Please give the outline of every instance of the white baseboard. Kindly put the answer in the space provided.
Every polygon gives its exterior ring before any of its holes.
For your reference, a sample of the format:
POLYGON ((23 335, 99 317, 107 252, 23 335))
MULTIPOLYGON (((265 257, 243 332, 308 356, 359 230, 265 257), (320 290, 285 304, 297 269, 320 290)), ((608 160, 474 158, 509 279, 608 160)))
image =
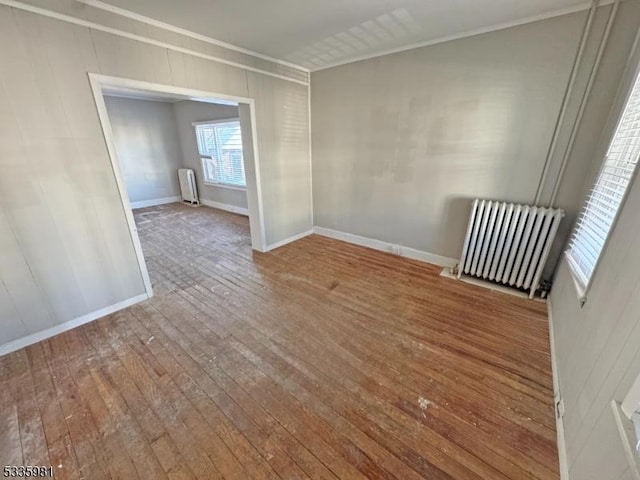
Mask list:
POLYGON ((248 208, 240 207, 232 205, 219 202, 201 199, 201 203, 206 206, 246 216, 249 216, 249 212, 248 208))
POLYGON ((292 236, 280 241, 274 243, 267 246, 265 252, 268 252, 285 245, 293 242, 310 235, 314 233, 313 229, 308 231, 292 236))
POLYGON ((458 259, 446 257, 383 241, 360 236, 353 234, 330 229, 322 227, 314 226, 312 231, 319 235, 382 251, 424 262, 445 267, 453 267, 457 264, 458 259))
MULTIPOLYGON (((551 295, 547 300, 547 304, 551 359, 554 395, 554 405, 557 401, 562 399, 560 388, 555 342, 552 313, 552 306, 551 295)), ((564 431, 564 425, 563 418, 558 416, 554 409, 556 420, 557 443, 560 475, 560 480, 569 480, 569 470, 567 452, 564 431)))
POLYGON ((150 297, 145 293, 93 312, 46 329, 9 342, 0 346, 0 357, 25 347, 36 343, 95 320, 118 311, 145 300, 150 297))
POLYGON ((170 203, 181 202, 181 196, 171 196, 173 197, 168 197, 156 199, 140 201, 136 202, 131 202, 131 208, 136 209, 148 207, 161 205, 170 203))

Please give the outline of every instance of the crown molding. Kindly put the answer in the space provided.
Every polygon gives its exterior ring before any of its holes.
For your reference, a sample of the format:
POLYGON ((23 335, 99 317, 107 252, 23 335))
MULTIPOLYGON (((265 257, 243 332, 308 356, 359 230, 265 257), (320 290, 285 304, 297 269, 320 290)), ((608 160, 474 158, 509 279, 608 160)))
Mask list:
POLYGON ((221 41, 211 37, 204 35, 136 13, 104 2, 100 0, 75 0, 79 3, 131 19, 149 25, 221 47, 244 54, 259 58, 267 61, 299 70, 305 73, 310 73, 309 69, 300 65, 289 62, 221 41))
MULTIPOLYGON (((586 10, 590 8, 592 2, 585 2, 571 7, 567 7, 542 14, 522 18, 517 20, 495 24, 490 26, 380 51, 346 59, 315 68, 309 68, 234 45, 166 23, 111 5, 100 0, 75 0, 76 2, 175 33, 181 35, 277 64, 288 67, 306 74, 312 73, 361 61, 398 53, 501 30, 586 10)), ((310 82, 300 80, 246 65, 163 42, 96 23, 21 2, 17 0, 0 0, 0 4, 80 25, 139 41, 188 54, 202 58, 308 86, 310 82)), ((615 0, 600 0, 598 7, 612 4, 615 0)))
POLYGON ((190 49, 171 44, 103 25, 72 16, 25 3, 15 0, 0 0, 0 5, 21 10, 77 25, 129 39, 196 57, 272 77, 306 86, 310 86, 308 81, 299 80, 295 78, 246 65, 203 53, 190 49))
MULTIPOLYGON (((464 32, 398 47, 368 54, 332 63, 316 68, 310 69, 311 73, 383 56, 447 42, 510 28, 527 24, 560 16, 587 10, 591 7, 591 1, 570 7, 567 7, 542 14, 526 17, 520 19, 464 32)), ((613 3, 615 0, 603 0, 599 3, 598 7, 607 5, 613 3)))

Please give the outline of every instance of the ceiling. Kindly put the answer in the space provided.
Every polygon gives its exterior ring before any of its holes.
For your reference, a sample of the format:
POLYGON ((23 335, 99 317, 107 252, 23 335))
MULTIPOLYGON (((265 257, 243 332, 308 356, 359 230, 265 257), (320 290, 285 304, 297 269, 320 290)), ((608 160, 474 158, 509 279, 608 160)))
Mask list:
POLYGON ((111 5, 255 52, 315 70, 364 58, 392 50, 398 50, 409 46, 530 21, 588 7, 586 0, 253 0, 102 0, 111 5))

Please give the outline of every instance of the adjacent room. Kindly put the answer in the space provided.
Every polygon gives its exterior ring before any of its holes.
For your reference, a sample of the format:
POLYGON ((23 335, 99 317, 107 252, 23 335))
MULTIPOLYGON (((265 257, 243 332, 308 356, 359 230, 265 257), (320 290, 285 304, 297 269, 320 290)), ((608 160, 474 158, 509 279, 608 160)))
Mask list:
POLYGON ((640 0, 449 1, 373 0, 287 2, 167 0, 0 0, 0 357, 0 465, 4 477, 74 479, 219 479, 640 480, 640 179, 640 0))
POLYGON ((248 215, 248 210, 239 109, 236 102, 214 103, 186 100, 169 96, 143 94, 135 95, 107 90, 105 102, 118 162, 132 209, 136 209, 183 201, 190 204, 200 203, 248 215), (195 198, 184 199, 180 188, 178 172, 182 168, 193 170, 196 181, 195 198))
MULTIPOLYGON (((168 231, 179 231, 182 235, 235 242, 251 248, 251 236, 244 230, 241 235, 219 236, 219 226, 208 231, 190 232, 192 222, 198 217, 216 223, 213 210, 203 209, 209 216, 198 216, 187 207, 205 206, 237 214, 223 217, 248 227, 248 219, 236 216, 249 217, 243 150, 243 139, 238 102, 211 98, 208 102, 191 100, 184 96, 156 91, 135 90, 130 88, 108 86, 101 89, 106 113, 101 119, 108 140, 113 146, 112 162, 114 170, 118 170, 124 187, 121 191, 124 204, 129 203, 133 216, 129 223, 134 239, 139 233, 144 239, 147 227, 158 225, 162 217, 168 231)), ((153 296, 153 283, 160 281, 161 275, 148 275, 148 264, 158 266, 151 243, 143 242, 137 252, 140 268, 144 276, 147 296, 153 296)), ((249 166, 250 185, 256 184, 253 166, 249 166)), ((252 145, 247 143, 249 161, 253 158, 252 145)), ((244 117, 245 129, 250 129, 250 120, 244 117)), ((208 245, 212 252, 218 251, 215 245, 208 245)), ((181 244, 188 245, 183 239, 176 239, 181 244)), ((156 232, 164 237, 168 232, 156 232)))

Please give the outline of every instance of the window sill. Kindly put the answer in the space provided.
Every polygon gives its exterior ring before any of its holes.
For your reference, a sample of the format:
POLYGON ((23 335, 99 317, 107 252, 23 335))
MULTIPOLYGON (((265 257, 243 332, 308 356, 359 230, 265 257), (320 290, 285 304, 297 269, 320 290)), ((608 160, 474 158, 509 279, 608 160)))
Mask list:
POLYGON ((242 191, 246 191, 246 187, 242 187, 233 185, 217 183, 209 182, 203 182, 204 185, 207 186, 222 188, 226 189, 242 191))
POLYGON ((630 470, 635 480, 640 480, 640 454, 634 449, 635 441, 635 429, 632 421, 628 419, 622 410, 619 402, 612 400, 611 405, 626 456, 629 464, 630 470))

